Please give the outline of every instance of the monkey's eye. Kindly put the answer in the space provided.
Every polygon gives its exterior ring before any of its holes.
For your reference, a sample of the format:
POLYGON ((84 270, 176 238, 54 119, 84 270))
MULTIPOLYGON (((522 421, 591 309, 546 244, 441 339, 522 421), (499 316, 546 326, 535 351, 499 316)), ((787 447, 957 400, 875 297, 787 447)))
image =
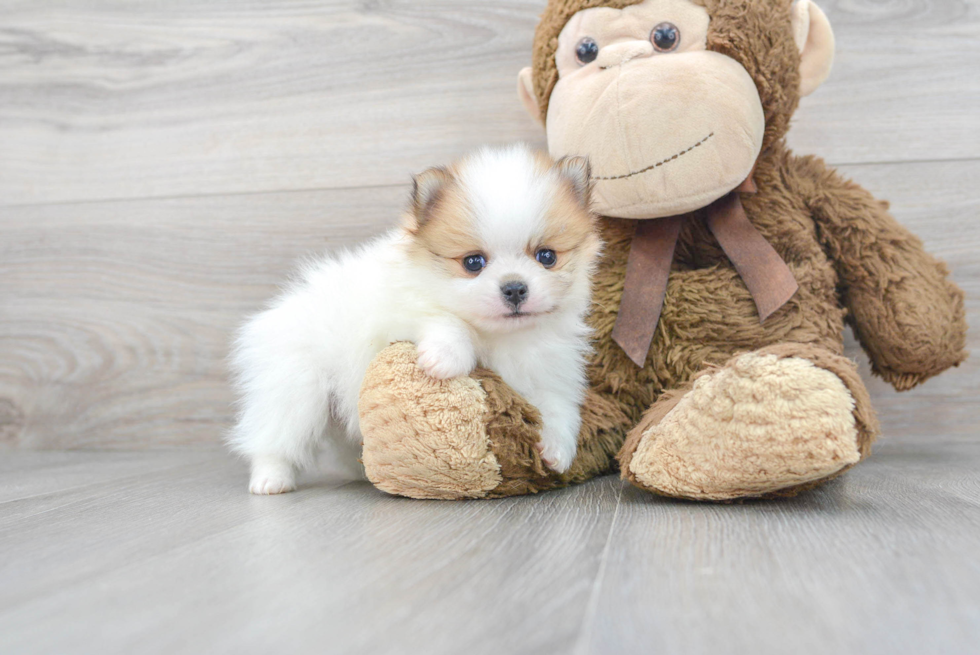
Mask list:
POLYGON ((679 29, 671 23, 667 22, 663 22, 654 27, 650 35, 650 39, 656 50, 662 52, 667 52, 675 50, 678 46, 681 39, 681 35, 679 29))
POLYGON ((590 37, 584 37, 578 44, 576 48, 576 59, 583 65, 593 62, 597 57, 599 51, 599 47, 595 40, 590 37))
POLYGON ((551 268, 556 264, 557 260, 556 254, 553 250, 542 248, 537 251, 535 255, 536 260, 545 268, 551 268))
POLYGON ((476 253, 478 254, 468 255, 462 259, 462 266, 468 271, 472 273, 478 273, 486 267, 487 263, 486 257, 482 254, 476 253))

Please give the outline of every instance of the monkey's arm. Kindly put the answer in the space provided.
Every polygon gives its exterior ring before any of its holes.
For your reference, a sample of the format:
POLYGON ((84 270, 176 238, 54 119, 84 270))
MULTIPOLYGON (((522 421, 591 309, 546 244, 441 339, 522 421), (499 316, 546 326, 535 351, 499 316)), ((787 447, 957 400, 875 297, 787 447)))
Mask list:
POLYGON ((821 160, 807 157, 795 161, 808 175, 806 202, 816 223, 819 238, 824 249, 835 264, 840 280, 842 299, 849 312, 848 321, 871 360, 872 370, 900 391, 909 389, 965 359, 966 326, 963 291, 948 279, 948 268, 924 250, 921 240, 896 221, 888 212, 888 203, 877 200, 863 188, 827 168, 821 160))

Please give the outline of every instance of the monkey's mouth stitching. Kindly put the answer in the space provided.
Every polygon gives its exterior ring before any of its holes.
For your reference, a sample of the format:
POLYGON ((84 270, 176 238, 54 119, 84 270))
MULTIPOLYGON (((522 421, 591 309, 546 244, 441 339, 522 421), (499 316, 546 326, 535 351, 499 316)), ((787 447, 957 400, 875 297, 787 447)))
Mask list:
POLYGON ((624 179, 647 172, 679 158, 700 146, 713 137, 714 133, 712 132, 701 140, 688 148, 668 158, 640 170, 626 174, 614 176, 593 176, 592 180, 613 180, 624 179))

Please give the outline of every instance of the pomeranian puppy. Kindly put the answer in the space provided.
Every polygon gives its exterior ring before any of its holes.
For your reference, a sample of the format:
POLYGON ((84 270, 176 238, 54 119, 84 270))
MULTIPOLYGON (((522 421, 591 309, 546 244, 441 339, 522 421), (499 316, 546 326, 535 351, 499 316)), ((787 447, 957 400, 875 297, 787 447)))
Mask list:
POLYGON ((543 462, 557 473, 567 471, 576 454, 581 404, 586 387, 585 364, 590 348, 585 316, 591 303, 590 280, 601 246, 594 215, 589 211, 590 169, 583 158, 567 158, 557 162, 522 145, 503 149, 485 149, 449 167, 431 169, 415 177, 410 208, 401 227, 353 251, 326 258, 304 269, 299 279, 265 311, 249 320, 238 336, 232 362, 240 398, 240 417, 229 438, 231 448, 251 460, 251 493, 274 494, 294 490, 296 471, 312 462, 324 438, 335 442, 334 452, 356 470, 360 444, 358 397, 363 377, 372 359, 392 342, 411 341, 418 345, 418 366, 435 379, 468 375, 478 364, 491 369, 541 411, 543 426, 539 448, 543 462))

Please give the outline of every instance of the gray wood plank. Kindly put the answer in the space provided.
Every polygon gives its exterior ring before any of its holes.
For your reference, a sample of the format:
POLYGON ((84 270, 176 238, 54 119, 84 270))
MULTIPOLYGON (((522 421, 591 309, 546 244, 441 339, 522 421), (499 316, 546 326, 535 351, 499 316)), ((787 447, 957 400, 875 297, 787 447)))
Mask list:
POLYGON ((827 15, 836 34, 836 57, 830 77, 813 95, 803 98, 790 132, 789 144, 800 152, 820 155, 835 164, 975 158, 980 146, 980 123, 976 118, 980 94, 980 6, 972 0, 912 0, 898 3, 869 0, 816 0, 827 15))
MULTIPOLYGON (((980 572, 975 563, 975 544, 980 534, 980 443, 890 443, 838 481, 787 501, 718 505, 677 502, 644 494, 610 477, 562 491, 501 501, 427 502, 391 498, 362 483, 342 485, 311 475, 296 494, 258 498, 244 493, 245 469, 224 454, 185 453, 185 464, 168 471, 106 481, 67 493, 60 506, 12 517, 0 503, 0 651, 13 653, 246 652, 265 651, 348 653, 698 653, 969 653, 980 637, 980 572)), ((79 457, 79 463, 92 464, 87 454, 25 453, 36 457, 79 457)), ((132 454, 100 453, 104 466, 121 456, 133 464, 132 454)), ((63 486, 57 474, 48 477, 53 489, 63 486)))
POLYGON ((60 205, 8 210, 0 218, 0 443, 34 447, 144 447, 164 444, 215 443, 228 423, 231 410, 225 362, 232 333, 246 315, 263 307, 304 256, 362 241, 398 222, 408 187, 181 199, 60 205))
POLYGON ((419 502, 385 496, 363 482, 333 488, 316 481, 281 497, 252 497, 245 492, 244 468, 219 455, 173 473, 105 484, 101 495, 33 517, 0 523, 0 538, 5 555, 0 564, 0 651, 21 653, 224 652, 430 653, 567 652, 576 640, 620 492, 619 480, 607 478, 557 494, 483 502, 419 502))
MULTIPOLYGON (((245 316, 261 307, 304 255, 361 241, 397 222, 408 187, 375 188, 179 199, 124 201, 23 207, 0 212, 0 446, 36 448, 95 447, 130 448, 216 443, 232 417, 231 394, 227 386, 225 361, 232 332, 245 316)), ((975 254, 980 247, 980 199, 973 189, 980 176, 980 161, 848 166, 842 169, 883 198, 892 198, 894 214, 923 237, 930 249, 946 259, 968 294, 969 321, 980 326, 980 264, 975 254)), ((976 399, 980 393, 980 363, 976 358, 908 394, 900 395, 874 380, 870 381, 888 435, 942 434, 939 438, 970 438, 977 419, 976 399)), ((973 349, 980 345, 978 331, 969 333, 973 349)))
MULTIPOLYGON (((5 0, 0 11, 0 205, 401 184, 409 172, 446 161, 477 145, 522 140, 542 143, 541 130, 523 113, 515 93, 517 71, 529 62, 532 33, 544 0, 512 0, 491 3, 408 0, 366 3, 353 0, 217 3, 206 0, 132 4, 115 0, 5 0)), ((831 0, 823 3, 839 37, 836 70, 824 87, 803 101, 790 141, 802 152, 816 152, 837 163, 975 158, 980 141, 975 109, 980 103, 980 9, 970 0, 914 0, 902 3, 831 0)))
POLYGON ((789 501, 715 505, 665 501, 628 487, 610 538, 611 547, 593 603, 594 610, 579 643, 578 653, 653 653, 694 655, 722 653, 873 654, 924 653, 971 654, 980 642, 980 570, 977 566, 976 544, 980 538, 980 486, 976 475, 980 443, 965 444, 889 444, 838 481, 789 501))
POLYGON ((150 454, 138 451, 116 453, 110 459, 95 451, 54 452, 26 451, 18 453, 16 457, 0 457, 0 517, 11 517, 13 503, 30 500, 22 505, 36 507, 39 496, 66 495, 77 495, 82 488, 126 477, 139 476, 152 472, 187 464, 188 460, 207 454, 158 450, 150 454))
POLYGON ((309 1, 231 3, 191 0, 170 3, 58 2, 6 2, 0 9, 0 53, 0 139, 5 145, 0 161, 0 205, 85 199, 209 194, 405 183, 410 172, 438 163, 478 144, 541 137, 516 98, 516 73, 530 57, 529 44, 541 2, 525 0, 492 3, 309 1))
POLYGON ((299 264, 300 258, 355 245, 396 225, 408 203, 409 185, 402 186, 155 200, 134 200, 13 208, 0 212, 0 297, 14 301, 48 300, 59 302, 74 300, 125 302, 162 309, 189 308, 241 312, 256 309, 299 264))

